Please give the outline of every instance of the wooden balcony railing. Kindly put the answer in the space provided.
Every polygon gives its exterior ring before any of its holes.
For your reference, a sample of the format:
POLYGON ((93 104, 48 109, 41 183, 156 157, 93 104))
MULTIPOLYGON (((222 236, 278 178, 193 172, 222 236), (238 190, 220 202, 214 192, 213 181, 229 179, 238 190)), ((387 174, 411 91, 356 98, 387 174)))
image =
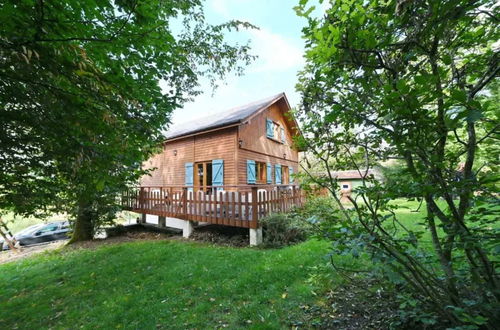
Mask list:
POLYGON ((303 192, 297 185, 259 185, 255 186, 228 186, 206 187, 205 192, 195 187, 183 186, 153 186, 134 188, 122 194, 122 205, 124 209, 136 212, 180 219, 247 228, 258 228, 260 219, 272 213, 290 211, 293 207, 302 205, 304 200, 303 192))

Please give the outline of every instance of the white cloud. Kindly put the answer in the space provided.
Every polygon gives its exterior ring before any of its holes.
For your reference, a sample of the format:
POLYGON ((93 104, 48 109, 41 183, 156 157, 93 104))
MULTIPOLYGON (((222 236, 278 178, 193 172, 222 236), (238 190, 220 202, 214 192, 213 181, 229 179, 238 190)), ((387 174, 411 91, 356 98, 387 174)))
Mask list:
POLYGON ((323 13, 323 14, 332 7, 330 2, 328 1, 324 1, 320 6, 323 13))
POLYGON ((208 3, 214 12, 224 17, 224 18, 228 18, 231 16, 230 11, 230 6, 236 6, 240 5, 244 3, 249 3, 255 0, 213 0, 208 3))
POLYGON ((280 35, 266 29, 252 30, 247 32, 251 37, 251 53, 260 56, 257 60, 244 70, 245 74, 241 76, 228 76, 212 96, 210 84, 204 79, 199 82, 204 93, 195 97, 194 101, 188 103, 181 109, 177 109, 173 114, 172 118, 173 124, 178 124, 248 103, 282 92, 286 92, 293 107, 298 100, 298 95, 294 89, 296 72, 301 69, 304 62, 302 56, 303 50, 291 41, 280 35))
POLYGON ((219 86, 213 95, 212 94, 209 82, 204 79, 201 82, 201 89, 205 92, 195 97, 193 101, 185 104, 183 108, 175 110, 172 117, 173 124, 179 124, 203 117, 244 104, 248 101, 249 102, 253 101, 252 97, 255 98, 249 90, 241 87, 240 84, 239 77, 232 77, 227 79, 226 83, 219 86))
POLYGON ((250 39, 250 53, 258 56, 257 60, 244 69, 244 76, 228 76, 212 96, 210 85, 205 79, 201 79, 200 88, 204 93, 195 97, 193 101, 188 103, 181 109, 174 111, 172 118, 173 124, 178 124, 248 103, 282 92, 286 92, 292 106, 298 102, 299 96, 294 87, 296 80, 296 74, 302 67, 304 63, 303 54, 303 43, 301 38, 280 34, 269 27, 273 24, 267 24, 268 15, 260 9, 254 0, 210 0, 206 4, 212 10, 212 19, 218 20, 238 19, 244 21, 252 22, 261 27, 261 30, 244 30, 237 33, 231 33, 227 35, 229 40, 244 44, 250 39), (261 20, 259 25, 259 16, 261 20))
POLYGON ((214 11, 222 16, 226 17, 229 16, 228 2, 225 0, 212 0, 210 3, 210 5, 214 11))
POLYGON ((261 29, 252 29, 238 33, 237 40, 244 43, 249 37, 251 42, 251 53, 258 56, 257 60, 247 68, 247 72, 282 71, 298 68, 304 63, 302 56, 303 52, 303 45, 301 39, 297 38, 286 37, 260 25, 254 22, 259 21, 257 13, 253 12, 254 8, 252 4, 256 1, 254 0, 212 0, 208 3, 214 12, 226 19, 236 19, 257 24, 261 29), (249 11, 243 13, 242 8, 247 8, 249 11), (238 11, 234 8, 240 8, 238 11))
POLYGON ((284 71, 295 68, 299 69, 304 64, 303 53, 303 49, 295 44, 290 40, 281 35, 272 32, 266 29, 262 29, 258 30, 253 30, 249 31, 251 38, 251 53, 259 56, 259 58, 252 64, 248 70, 252 72, 277 71, 284 71))

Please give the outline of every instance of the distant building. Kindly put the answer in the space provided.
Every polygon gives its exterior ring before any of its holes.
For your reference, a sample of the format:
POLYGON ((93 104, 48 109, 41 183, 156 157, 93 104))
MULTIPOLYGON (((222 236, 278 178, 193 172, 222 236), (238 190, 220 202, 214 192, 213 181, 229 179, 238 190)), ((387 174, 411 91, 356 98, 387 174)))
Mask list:
POLYGON ((363 170, 357 171, 359 170, 350 170, 333 172, 332 175, 337 178, 340 188, 339 195, 343 203, 349 202, 349 197, 353 196, 353 191, 358 187, 363 186, 363 179, 373 177, 378 180, 382 179, 380 172, 375 169, 363 170))
MULTIPOLYGON (((359 171, 357 170, 353 170, 337 171, 331 172, 332 177, 337 179, 339 185, 339 189, 337 195, 340 199, 342 203, 349 203, 349 197, 354 197, 353 193, 356 188, 363 185, 363 179, 367 179, 373 177, 377 180, 381 181, 383 178, 381 173, 376 169, 369 169, 367 172, 365 168, 359 171)), ((321 189, 313 189, 313 193, 317 195, 329 195, 329 191, 325 188, 321 189)), ((323 177, 328 177, 328 172, 319 172, 312 175, 323 177)))

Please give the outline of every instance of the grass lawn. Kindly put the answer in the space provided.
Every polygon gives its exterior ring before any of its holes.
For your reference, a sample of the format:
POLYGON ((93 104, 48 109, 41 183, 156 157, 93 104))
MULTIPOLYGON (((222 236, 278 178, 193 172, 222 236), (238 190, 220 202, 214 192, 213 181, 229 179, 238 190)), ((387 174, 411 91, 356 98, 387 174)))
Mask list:
MULTIPOLYGON (((4 328, 131 328, 135 329, 172 328, 244 328, 265 329, 288 328, 297 323, 309 328, 315 320, 303 312, 307 306, 324 306, 326 310, 331 308, 325 297, 326 289, 333 289, 344 280, 328 265, 329 242, 310 240, 301 244, 277 250, 223 247, 183 241, 164 240, 160 241, 142 241, 112 245, 103 245, 96 249, 63 249, 0 266, 0 325, 4 328)), ((397 213, 402 223, 409 229, 423 229, 422 222, 425 217, 425 204, 416 212, 419 202, 394 200, 399 207, 397 213)), ((333 262, 348 269, 369 267, 369 258, 354 259, 348 256, 335 256, 333 262)), ((345 313, 349 314, 356 297, 351 294, 353 301, 347 301, 345 313)), ((430 236, 426 232, 422 242, 431 248, 430 236)))
POLYGON ((320 281, 309 280, 318 273, 317 267, 327 262, 324 257, 328 251, 328 242, 311 240, 298 245, 277 250, 268 250, 222 247, 178 241, 148 241, 102 246, 94 250, 63 250, 36 256, 19 262, 0 265, 0 323, 4 329, 19 328, 35 329, 42 328, 131 328, 138 329, 169 328, 213 328, 217 327, 266 329, 287 328, 301 318, 301 305, 315 302, 321 295, 316 296, 316 290, 323 290, 312 284, 320 281))

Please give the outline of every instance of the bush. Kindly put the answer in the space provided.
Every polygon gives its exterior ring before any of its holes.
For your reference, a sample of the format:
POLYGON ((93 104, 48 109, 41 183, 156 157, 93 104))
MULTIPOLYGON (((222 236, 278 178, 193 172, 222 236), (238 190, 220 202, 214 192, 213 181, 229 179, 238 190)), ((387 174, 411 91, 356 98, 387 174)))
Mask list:
POLYGON ((264 232, 263 237, 263 245, 266 247, 280 247, 289 245, 304 241, 307 239, 311 230, 311 225, 296 213, 294 212, 288 214, 282 213, 278 213, 272 214, 261 220, 264 232))
POLYGON ((312 196, 307 198, 307 200, 304 206, 296 210, 297 215, 303 218, 309 223, 320 223, 324 221, 329 220, 332 216, 333 211, 339 209, 335 202, 331 196, 312 196))

